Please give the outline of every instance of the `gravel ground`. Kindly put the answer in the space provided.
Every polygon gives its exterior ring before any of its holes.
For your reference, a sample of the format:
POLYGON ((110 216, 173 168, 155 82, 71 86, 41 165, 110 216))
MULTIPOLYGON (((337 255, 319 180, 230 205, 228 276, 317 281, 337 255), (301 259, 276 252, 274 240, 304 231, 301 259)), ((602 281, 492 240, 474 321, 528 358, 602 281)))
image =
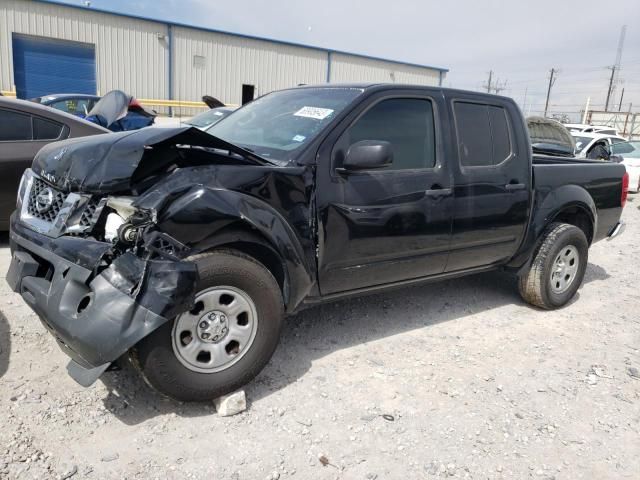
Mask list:
MULTIPOLYGON (((443 477, 495 479, 591 479, 640 478, 640 336, 638 274, 640 267, 640 196, 635 195, 625 209, 626 232, 615 241, 597 243, 592 249, 585 281, 577 299, 561 311, 545 312, 530 308, 520 300, 512 277, 491 273, 308 309, 289 319, 280 345, 271 363, 246 390, 250 409, 234 417, 218 418, 212 405, 174 403, 150 391, 129 368, 105 374, 91 389, 80 388, 65 373, 66 358, 20 298, 0 281, 0 478, 67 478, 328 479, 414 479, 443 477)), ((0 253, 0 270, 5 273, 10 259, 5 236, 0 253)))

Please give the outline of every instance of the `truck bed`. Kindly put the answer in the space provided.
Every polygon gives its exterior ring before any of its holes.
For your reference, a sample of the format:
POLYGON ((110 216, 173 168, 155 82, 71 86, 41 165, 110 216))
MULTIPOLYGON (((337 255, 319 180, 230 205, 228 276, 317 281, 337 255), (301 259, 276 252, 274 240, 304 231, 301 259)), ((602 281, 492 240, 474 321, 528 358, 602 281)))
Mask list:
POLYGON ((573 195, 582 190, 586 191, 593 200, 596 212, 597 223, 592 241, 602 240, 616 225, 621 213, 620 199, 622 194, 622 185, 619 179, 624 175, 625 167, 621 164, 594 160, 542 155, 533 155, 533 184, 534 208, 540 208, 544 209, 544 205, 551 202, 545 202, 551 194, 559 200, 565 195, 573 195))
POLYGON ((589 159, 580 159, 573 157, 569 157, 555 156, 539 154, 533 154, 533 165, 543 165, 566 164, 584 164, 588 165, 593 164, 601 165, 610 163, 605 161, 589 159))

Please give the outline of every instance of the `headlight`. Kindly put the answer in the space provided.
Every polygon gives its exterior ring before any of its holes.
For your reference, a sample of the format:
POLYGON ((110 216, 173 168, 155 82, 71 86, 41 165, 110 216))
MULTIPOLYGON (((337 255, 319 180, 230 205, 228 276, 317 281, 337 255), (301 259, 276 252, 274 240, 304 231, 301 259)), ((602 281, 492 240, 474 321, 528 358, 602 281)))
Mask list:
POLYGON ((22 176, 19 184, 16 204, 19 211, 22 206, 22 202, 24 198, 25 192, 30 180, 33 176, 32 170, 30 168, 25 170, 24 174, 22 176))
POLYGON ((141 228, 150 223, 155 221, 156 215, 154 210, 146 209, 139 209, 132 205, 136 197, 129 197, 123 196, 119 197, 109 197, 105 205, 113 211, 107 215, 104 228, 105 234, 105 240, 112 242, 119 241, 130 244, 135 242, 141 228))
POLYGON ((112 242, 118 239, 118 233, 119 229, 126 221, 119 215, 115 213, 109 213, 107 216, 104 229, 105 233, 105 240, 112 242))
POLYGON ((107 201, 106 205, 116 211, 119 216, 123 219, 128 219, 132 214, 136 212, 136 209, 132 206, 134 199, 133 197, 109 197, 107 201))

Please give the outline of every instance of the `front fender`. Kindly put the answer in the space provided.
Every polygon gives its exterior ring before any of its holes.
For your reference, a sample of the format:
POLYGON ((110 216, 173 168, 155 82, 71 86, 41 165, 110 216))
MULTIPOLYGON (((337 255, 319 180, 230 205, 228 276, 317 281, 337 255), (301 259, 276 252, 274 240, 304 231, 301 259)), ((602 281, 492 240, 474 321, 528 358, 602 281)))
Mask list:
MULTIPOLYGON (((170 202, 166 202, 157 213, 157 228, 190 248, 192 254, 207 250, 213 237, 227 227, 241 225, 247 226, 258 233, 268 241, 279 255, 282 261, 287 281, 287 287, 283 292, 285 304, 288 310, 295 308, 309 292, 312 286, 314 275, 298 236, 288 221, 274 208, 260 199, 242 192, 201 185, 194 185, 189 188, 173 194, 170 202)), ((307 222, 304 212, 289 212, 293 222, 307 222)), ((138 205, 144 206, 145 202, 142 198, 138 205)))

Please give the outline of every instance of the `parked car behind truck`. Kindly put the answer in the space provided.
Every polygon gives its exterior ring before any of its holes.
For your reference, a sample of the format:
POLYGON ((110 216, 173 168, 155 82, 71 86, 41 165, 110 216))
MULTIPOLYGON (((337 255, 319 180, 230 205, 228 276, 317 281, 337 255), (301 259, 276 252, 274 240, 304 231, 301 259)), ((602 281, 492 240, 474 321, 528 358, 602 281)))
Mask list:
POLYGON ((127 353, 149 384, 168 396, 183 400, 207 400, 237 389, 252 379, 268 361, 276 347, 285 315, 310 305, 400 286, 498 269, 516 273, 522 298, 538 308, 555 309, 572 299, 584 278, 590 244, 621 232, 620 214, 627 198, 626 175, 623 165, 533 154, 524 119, 514 101, 504 97, 432 87, 389 85, 330 86, 287 89, 255 100, 205 132, 193 128, 149 129, 69 141, 43 148, 23 180, 18 208, 12 219, 13 257, 7 281, 31 306, 72 359, 67 370, 79 383, 90 385, 117 359, 127 353), (49 195, 62 199, 62 206, 48 202, 49 195))
POLYGON ((16 197, 20 180, 25 170, 30 167, 35 155, 44 145, 65 139, 104 133, 108 133, 108 130, 69 114, 28 101, 2 97, 0 103, 0 231, 7 231, 9 227, 9 218, 16 205, 16 197))

